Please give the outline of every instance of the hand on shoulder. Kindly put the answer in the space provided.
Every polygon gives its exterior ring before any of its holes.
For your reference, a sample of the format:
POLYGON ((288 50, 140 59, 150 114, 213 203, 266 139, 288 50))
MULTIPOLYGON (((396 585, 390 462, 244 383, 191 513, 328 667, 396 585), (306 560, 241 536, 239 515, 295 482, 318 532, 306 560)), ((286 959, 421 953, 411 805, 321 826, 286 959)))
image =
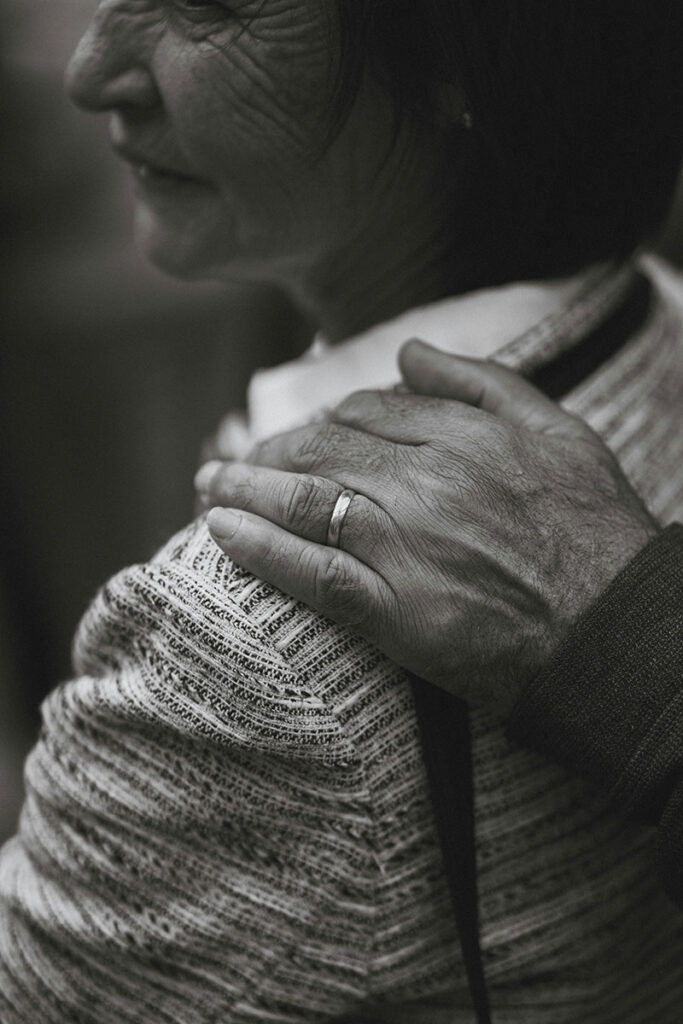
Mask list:
POLYGON ((325 422, 286 433, 257 446, 246 463, 209 464, 197 477, 207 505, 223 506, 209 513, 209 527, 219 546, 239 564, 371 640, 395 661, 470 702, 507 714, 527 681, 539 670, 578 617, 656 531, 658 526, 627 482, 611 452, 584 422, 569 414, 512 371, 494 363, 447 355, 414 341, 403 348, 400 365, 409 391, 366 391, 350 395, 325 422), (343 489, 355 492, 343 518, 338 548, 326 544, 329 521, 343 489))

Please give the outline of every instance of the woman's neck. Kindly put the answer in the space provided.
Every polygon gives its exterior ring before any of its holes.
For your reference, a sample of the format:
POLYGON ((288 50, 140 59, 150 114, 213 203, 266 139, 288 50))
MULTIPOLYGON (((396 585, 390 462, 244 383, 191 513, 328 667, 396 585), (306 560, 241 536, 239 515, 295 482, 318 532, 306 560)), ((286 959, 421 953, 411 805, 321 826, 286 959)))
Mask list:
POLYGON ((408 226, 401 225, 411 245, 400 245, 400 238, 390 245, 362 246, 358 250, 342 253, 331 263, 319 268, 299 299, 318 324, 321 332, 330 343, 336 343, 367 330, 378 323, 392 319, 408 309, 468 290, 486 282, 474 278, 471 269, 473 263, 464 252, 454 252, 451 245, 436 239, 425 239, 421 244, 417 243, 408 226))
MULTIPOLYGON (((394 180, 400 183, 400 203, 395 188, 369 195, 364 209, 331 252, 319 254, 298 274, 285 283, 297 304, 303 308, 331 343, 336 343, 394 317, 411 308, 496 282, 495 269, 481 240, 491 237, 490 227, 486 228, 473 190, 454 201, 450 183, 435 180, 434 173, 404 162, 394 169, 394 180)), ((456 180, 471 180, 470 155, 460 152, 459 167, 451 166, 456 180)))

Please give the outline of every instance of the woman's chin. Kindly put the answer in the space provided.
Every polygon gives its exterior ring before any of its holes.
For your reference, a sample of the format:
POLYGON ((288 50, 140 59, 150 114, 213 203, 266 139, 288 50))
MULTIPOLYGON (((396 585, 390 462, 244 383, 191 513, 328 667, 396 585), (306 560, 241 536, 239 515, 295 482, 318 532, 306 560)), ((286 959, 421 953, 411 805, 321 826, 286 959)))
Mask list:
POLYGON ((286 288, 291 277, 297 274, 290 268, 297 263, 289 256, 280 236, 269 230, 253 230, 244 237, 239 232, 236 217, 221 205, 208 204, 191 212, 173 207, 167 209, 138 200, 135 208, 134 229, 136 245, 149 262, 159 270, 172 277, 186 281, 270 282, 286 288))
POLYGON ((151 264, 164 273, 183 280, 197 280, 215 278, 218 273, 218 265, 230 256, 224 251, 220 259, 212 238, 213 230, 204 230, 204 220, 191 217, 164 216, 144 202, 138 202, 135 209, 134 226, 135 239, 138 247, 151 264))

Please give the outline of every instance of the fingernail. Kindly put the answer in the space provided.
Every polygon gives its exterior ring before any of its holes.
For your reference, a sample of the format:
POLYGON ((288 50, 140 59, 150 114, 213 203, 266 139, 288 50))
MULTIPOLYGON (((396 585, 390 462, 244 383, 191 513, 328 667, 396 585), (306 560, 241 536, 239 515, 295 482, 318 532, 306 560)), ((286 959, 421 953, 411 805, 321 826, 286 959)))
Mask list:
POLYGON ((194 480, 194 488, 201 494, 205 494, 209 491, 210 484, 217 471, 222 465, 221 461, 217 460, 211 460, 202 465, 196 474, 194 480))
POLYGON ((207 524, 212 535, 221 540, 230 540, 238 528, 242 518, 241 513, 235 510, 216 507, 210 510, 207 517, 207 524))

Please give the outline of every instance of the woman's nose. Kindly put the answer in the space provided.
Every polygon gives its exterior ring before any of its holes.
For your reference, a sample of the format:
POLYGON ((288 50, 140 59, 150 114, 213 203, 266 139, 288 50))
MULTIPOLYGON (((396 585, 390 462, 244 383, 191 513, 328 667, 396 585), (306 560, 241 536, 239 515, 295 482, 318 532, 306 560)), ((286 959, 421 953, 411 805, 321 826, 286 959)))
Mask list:
POLYGON ((120 107, 135 108, 152 107, 159 103, 160 98, 152 72, 147 61, 147 32, 145 28, 135 24, 136 20, 124 11, 126 0, 102 0, 91 22, 72 56, 67 68, 65 79, 67 94, 76 105, 90 111, 98 112, 120 107))

